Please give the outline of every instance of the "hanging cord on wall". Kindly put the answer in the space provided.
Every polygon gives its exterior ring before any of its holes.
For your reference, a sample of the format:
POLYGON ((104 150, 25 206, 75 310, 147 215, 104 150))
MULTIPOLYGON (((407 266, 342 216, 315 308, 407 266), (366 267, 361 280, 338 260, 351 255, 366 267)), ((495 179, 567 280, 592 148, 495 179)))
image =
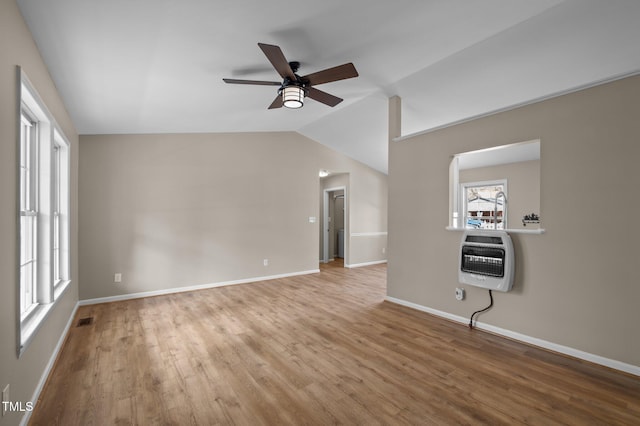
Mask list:
POLYGON ((469 326, 470 329, 473 329, 473 319, 476 315, 486 311, 490 309, 493 305, 493 303, 492 290, 488 290, 489 292, 490 300, 490 304, 486 308, 477 311, 472 314, 470 319, 469 326))

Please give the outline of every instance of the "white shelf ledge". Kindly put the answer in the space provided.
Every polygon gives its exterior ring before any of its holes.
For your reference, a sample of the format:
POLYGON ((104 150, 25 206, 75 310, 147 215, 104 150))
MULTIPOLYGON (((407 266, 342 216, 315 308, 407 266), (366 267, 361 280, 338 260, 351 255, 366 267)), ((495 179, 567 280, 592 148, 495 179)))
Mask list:
MULTIPOLYGON (((519 229, 521 228, 515 229, 509 228, 505 230, 508 233, 521 234, 525 234, 540 235, 545 233, 547 231, 543 228, 533 229, 519 229)), ((448 225, 445 229, 448 231, 464 231, 466 228, 455 228, 448 225)), ((488 231, 493 231, 493 229, 482 229, 488 231)))

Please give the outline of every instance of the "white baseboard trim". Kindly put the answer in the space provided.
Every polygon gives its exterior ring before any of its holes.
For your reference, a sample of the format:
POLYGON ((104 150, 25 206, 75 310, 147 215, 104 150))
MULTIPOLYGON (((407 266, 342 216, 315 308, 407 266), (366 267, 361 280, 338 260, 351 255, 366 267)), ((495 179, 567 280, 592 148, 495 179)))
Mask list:
MULTIPOLYGON (((66 325, 43 372, 34 392, 31 400, 35 407, 36 403, 43 388, 50 374, 59 353, 64 343, 69 330, 71 327, 79 306, 77 301, 66 325)), ((31 418, 32 411, 26 411, 20 422, 20 426, 26 426, 31 418)))
POLYGON ((256 282, 309 274, 320 273, 318 268, 313 270, 301 271, 289 273, 267 276, 249 278, 245 279, 190 286, 180 287, 151 291, 126 294, 97 298, 80 300, 78 305, 82 306, 103 303, 141 298, 155 296, 171 294, 191 291, 207 289, 218 287, 256 282))
POLYGON ((378 232, 369 232, 351 233, 350 236, 352 237, 356 237, 375 236, 386 236, 389 234, 385 231, 382 231, 378 232))
POLYGON ((387 263, 387 262, 386 258, 385 260, 374 261, 362 263, 354 264, 345 264, 345 267, 348 268, 355 268, 369 266, 379 264, 387 263))
MULTIPOLYGON (((637 366, 590 353, 530 336, 484 323, 476 322, 474 326, 476 328, 488 331, 492 333, 539 347, 604 366, 638 376, 640 376, 640 366, 637 366)), ((388 296, 384 299, 390 302, 411 308, 467 325, 470 319, 410 302, 392 297, 388 296)))

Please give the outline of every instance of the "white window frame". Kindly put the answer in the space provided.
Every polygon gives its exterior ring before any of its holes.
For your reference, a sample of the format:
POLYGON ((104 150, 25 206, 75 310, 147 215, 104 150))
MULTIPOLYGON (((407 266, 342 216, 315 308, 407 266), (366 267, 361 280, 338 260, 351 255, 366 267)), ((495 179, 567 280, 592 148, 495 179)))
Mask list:
MULTIPOLYGON (((461 226, 464 230, 468 227, 467 223, 469 218, 468 211, 469 213, 467 195, 467 189, 472 188, 496 186, 502 186, 504 194, 508 197, 508 190, 507 179, 498 179, 494 180, 460 183, 460 189, 459 194, 460 198, 459 205, 461 206, 462 218, 461 226)), ((502 212, 502 217, 501 224, 507 223, 507 219, 508 211, 505 207, 505 203, 503 200, 502 209, 497 209, 502 212)), ((487 229, 493 229, 493 223, 491 222, 491 228, 484 228, 487 229)), ((495 221, 495 216, 491 218, 495 221)))
POLYGON ((19 241, 18 272, 18 334, 18 356, 22 355, 58 299, 68 287, 71 281, 70 272, 70 221, 69 217, 70 181, 70 144, 22 70, 18 66, 19 108, 18 159, 18 237, 19 241))

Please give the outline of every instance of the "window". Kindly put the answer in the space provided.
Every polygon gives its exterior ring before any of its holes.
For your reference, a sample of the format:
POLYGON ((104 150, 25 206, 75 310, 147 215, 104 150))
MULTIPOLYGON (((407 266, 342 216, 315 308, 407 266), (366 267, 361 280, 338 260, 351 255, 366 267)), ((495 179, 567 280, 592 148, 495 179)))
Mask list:
POLYGON ((462 183, 461 186, 462 203, 464 215, 464 227, 468 229, 505 229, 506 215, 506 181, 495 181, 493 182, 476 182, 462 183))
POLYGON ((52 158, 52 229, 53 233, 52 240, 52 278, 55 290, 58 291, 60 286, 69 281, 69 269, 70 265, 69 256, 69 193, 70 189, 69 172, 70 168, 69 161, 69 144, 58 130, 54 128, 54 134, 52 158))
POLYGON ((23 321, 37 304, 37 242, 38 238, 37 217, 37 201, 36 197, 37 191, 37 132, 36 123, 24 109, 21 114, 20 157, 20 276, 20 316, 23 321))
POLYGON ((19 355, 23 352, 56 300, 68 286, 70 281, 69 254, 69 233, 70 153, 69 144, 24 74, 20 73, 21 84, 20 101, 19 168, 19 286, 20 337, 19 355))
POLYGON ((59 145, 54 144, 52 156, 52 215, 53 227, 52 255, 53 281, 56 286, 61 280, 60 249, 61 251, 60 243, 61 239, 60 236, 61 228, 60 224, 61 214, 61 205, 60 194, 61 190, 60 173, 60 163, 61 149, 59 145))

